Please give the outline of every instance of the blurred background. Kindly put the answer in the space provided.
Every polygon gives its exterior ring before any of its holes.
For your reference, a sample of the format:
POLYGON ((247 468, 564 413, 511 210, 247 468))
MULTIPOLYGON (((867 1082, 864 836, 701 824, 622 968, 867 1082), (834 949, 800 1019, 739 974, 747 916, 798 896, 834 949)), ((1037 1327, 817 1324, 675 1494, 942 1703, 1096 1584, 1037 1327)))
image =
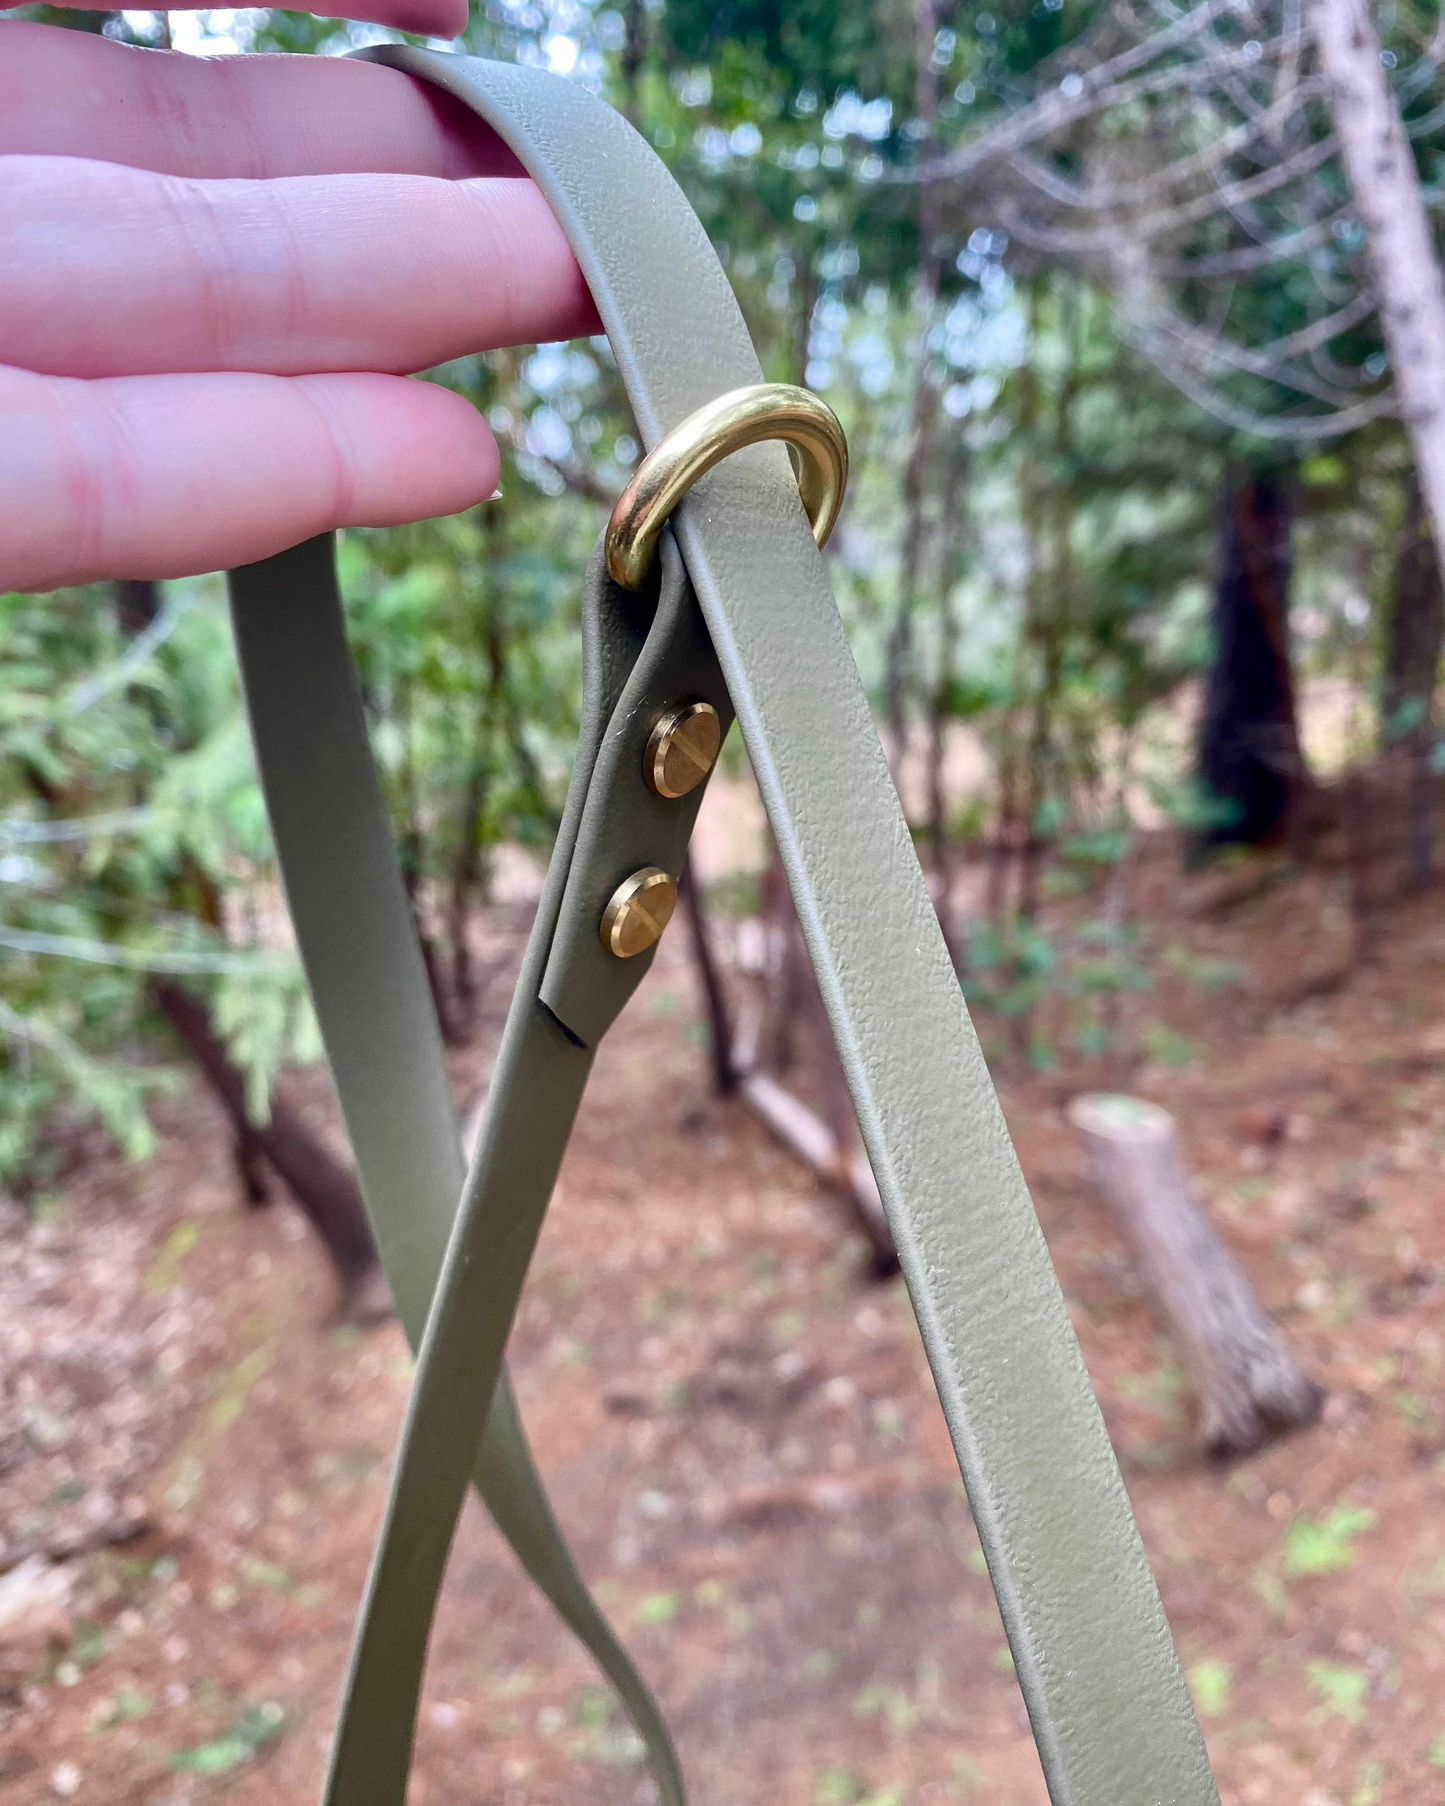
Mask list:
MULTIPOLYGON (((1445 28, 1434 5, 1384 4, 1363 54, 1414 152, 1367 194, 1298 0, 992 0, 989 9, 939 0, 491 0, 463 44, 584 82, 625 112, 679 179, 716 245, 772 379, 806 382, 844 419, 855 473, 829 562, 846 625, 1148 1545, 1226 1801, 1354 1806, 1445 1797, 1444 956, 1435 829, 1445 768, 1434 703, 1444 625, 1428 435, 1379 305, 1393 290, 1379 220, 1442 205, 1445 28)), ((0 1792, 13 1801, 294 1802, 314 1798, 409 1376, 292 948, 240 702, 220 578, 0 597, 0 1792)), ((529 1431, 582 1566, 661 1696, 698 1799, 818 1806, 1041 1806, 1045 1793, 977 1541, 755 789, 734 735, 704 806, 680 919, 601 1057, 513 1336, 512 1366, 529 1431)), ((580 685, 577 607, 585 558, 640 450, 605 340, 465 358, 433 374, 484 409, 503 447, 502 496, 462 517, 344 537, 341 571, 365 703, 464 1123, 474 1126, 567 782, 580 685)), ((464 1521, 435 1638, 412 1798, 417 1806, 651 1798, 638 1740, 474 1504, 464 1521)), ((17 14, 189 54, 336 53, 400 34, 264 9, 77 15, 36 7, 17 14)))

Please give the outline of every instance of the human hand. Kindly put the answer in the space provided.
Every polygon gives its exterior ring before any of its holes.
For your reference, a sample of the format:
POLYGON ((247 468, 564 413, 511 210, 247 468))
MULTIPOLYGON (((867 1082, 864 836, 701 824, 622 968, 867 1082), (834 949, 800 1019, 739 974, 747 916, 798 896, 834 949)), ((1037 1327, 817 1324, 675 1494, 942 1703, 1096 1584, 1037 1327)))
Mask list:
MULTIPOLYGON (((103 578, 171 577, 253 561, 334 526, 392 524, 462 511, 495 491, 499 453, 485 421, 462 397, 404 374, 493 346, 563 338, 598 329, 591 301, 559 226, 500 141, 460 105, 387 67, 335 58, 233 57, 208 60, 130 48, 90 35, 8 21, 0 31, 0 511, 0 589, 38 590, 103 578)), ((422 31, 460 28, 463 0, 395 0, 384 19, 422 31)))

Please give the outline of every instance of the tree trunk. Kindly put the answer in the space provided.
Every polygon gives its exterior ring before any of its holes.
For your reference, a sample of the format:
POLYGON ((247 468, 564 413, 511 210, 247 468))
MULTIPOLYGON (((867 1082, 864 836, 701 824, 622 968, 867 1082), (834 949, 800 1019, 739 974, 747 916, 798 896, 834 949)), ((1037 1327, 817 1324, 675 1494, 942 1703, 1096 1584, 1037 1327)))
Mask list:
POLYGON ((693 954, 708 1011, 714 1091, 719 1095, 728 1095, 735 1091, 737 1076, 733 1061, 733 1035, 726 997, 711 945, 705 908, 690 854, 685 856, 678 887, 687 917, 693 954))
POLYGON ((792 930, 795 910, 778 848, 769 834, 769 859, 762 878, 760 917, 764 939, 763 1006, 756 1036, 755 1058, 739 1064, 749 1066, 755 1063, 781 1073, 789 1070, 796 1057, 796 1027, 802 1007, 803 985, 814 980, 805 953, 792 930))
MULTIPOLYGON (((942 185, 934 179, 917 184, 918 273, 914 297, 918 339, 911 412, 909 456, 904 479, 904 534, 901 550, 897 612, 888 646, 885 684, 888 725, 895 760, 901 762, 908 747, 908 688, 912 673, 913 621, 917 605, 924 536, 923 514, 938 398, 927 374, 931 355, 928 340, 938 304, 942 267, 942 185)), ((936 39, 935 0, 913 0, 915 47, 914 114, 926 132, 919 149, 924 158, 933 154, 937 136, 938 73, 933 61, 936 39)))
POLYGON ((233 1162, 245 1202, 253 1209, 263 1208, 272 1201, 272 1194, 263 1150, 249 1122, 241 1125, 233 1123, 234 1135, 232 1150, 233 1162))
POLYGON ((159 614, 161 605, 159 584, 153 580, 122 580, 114 583, 113 590, 116 620, 123 632, 133 636, 138 635, 154 623, 159 614))
POLYGON ((953 965, 958 964, 953 918, 955 864, 949 831, 946 771, 948 725, 952 718, 957 659, 958 623, 953 603, 955 587, 964 575, 963 553, 966 537, 965 487, 971 456, 960 432, 950 446, 945 464, 941 505, 941 531, 943 543, 939 589, 939 635, 938 664, 930 707, 928 767, 929 830, 936 885, 935 902, 941 928, 953 965))
POLYGON ((1330 86, 1333 120, 1379 296, 1379 312, 1402 418, 1410 439, 1420 486, 1437 545, 1445 545, 1445 288, 1415 162, 1381 56, 1381 46, 1365 0, 1314 0, 1314 21, 1321 66, 1330 86))
POLYGON ((203 1072, 230 1119, 240 1146, 261 1152, 287 1186, 326 1248, 351 1307, 365 1299, 369 1312, 377 1310, 380 1277, 375 1248, 355 1174, 335 1158, 282 1095, 272 1094, 270 1120, 264 1125, 251 1124, 246 1113, 244 1079, 213 1030, 204 1004, 174 983, 158 979, 151 985, 155 1001, 203 1072))
MULTIPOLYGON (((470 1036, 475 1028, 480 993, 467 933, 472 913, 485 895, 488 875, 488 857, 482 840, 491 785, 495 735, 504 710, 507 637, 500 595, 493 584, 488 594, 478 599, 483 612, 481 638, 488 674, 473 723, 472 762, 459 819, 457 847, 450 876, 448 922, 456 1031, 460 1039, 470 1036)), ((495 572, 504 554, 501 517, 496 509, 484 506, 472 512, 478 538, 479 561, 484 571, 495 572)))
POLYGON ((1133 1251, 1166 1324, 1178 1342, 1200 1401, 1200 1439, 1211 1456, 1224 1457, 1251 1452, 1278 1435, 1316 1420, 1325 1395, 1299 1369, 1246 1279, 1188 1192, 1172 1118, 1163 1109, 1130 1096, 1096 1094, 1077 1098, 1067 1113, 1086 1141, 1096 1180, 1133 1251))
POLYGON ((955 631, 949 599, 945 596, 940 613, 940 669, 929 706, 927 764, 928 832, 935 884, 934 902, 950 958, 957 964, 952 925, 953 862, 949 834, 946 773, 950 691, 952 684, 955 631))
POLYGON ((402 877, 440 1033, 446 1047, 455 1046, 461 1041, 445 985, 441 952, 427 922, 422 890, 427 864, 426 835, 417 784, 409 678, 398 683, 393 700, 393 712, 403 750, 396 776, 397 802, 395 832, 402 877))
MULTIPOLYGON (((233 1132, 232 1155, 243 1196, 253 1209, 269 1203, 265 1161, 283 1179, 325 1246, 341 1284, 348 1316, 370 1319, 390 1314, 393 1305, 380 1269, 357 1181, 308 1130, 286 1102, 273 1092, 270 1121, 264 1128, 251 1124, 245 1108, 245 1080, 212 1030, 206 1006, 174 983, 159 978, 151 983, 152 997, 198 1065, 229 1116, 233 1132)), ((159 583, 148 580, 125 580, 112 584, 116 620, 126 634, 139 635, 158 618, 162 601, 159 583)), ((199 886, 207 898, 206 915, 215 926, 219 921, 219 903, 209 885, 199 886)))
MULTIPOLYGON (((1015 684, 1017 702, 1027 704, 1028 725, 1019 734, 1019 805, 1024 823, 1018 862, 1016 913, 1025 923, 1037 915, 1041 860, 1040 813, 1047 794, 1048 765, 1054 733, 1054 715, 1061 672, 1060 617, 1065 601, 1060 589, 1058 559, 1049 555, 1048 533, 1051 513, 1048 481, 1040 451, 1044 437, 1039 370, 1028 362, 1020 375, 1018 422, 1023 453, 1019 477, 1020 520, 1027 562, 1015 684)), ((1030 338, 1037 339, 1041 331, 1044 291, 1036 285, 1030 301, 1030 338)), ((1028 1011, 1013 1024, 1021 1046, 1028 1040, 1028 1011)), ((1062 406, 1056 419, 1055 440, 1064 427, 1062 406)))
POLYGON ((1340 782, 1342 824, 1352 937, 1350 956, 1341 981, 1348 972, 1373 962, 1379 949, 1380 907, 1384 900, 1381 872, 1383 848, 1377 822, 1377 811, 1383 804, 1387 775, 1362 765, 1346 773, 1340 782))
POLYGON ((1394 568, 1393 599, 1381 704, 1383 749, 1403 748, 1409 765, 1407 852, 1410 881, 1417 886, 1429 882, 1433 871, 1433 802, 1434 697, 1445 632, 1445 599, 1435 546, 1427 524, 1419 483, 1412 472, 1407 493, 1406 510, 1394 568))
POLYGON ((1386 649, 1382 708, 1384 745, 1397 745, 1414 726, 1431 715, 1445 627, 1445 605, 1435 547, 1426 519, 1419 483, 1412 473, 1407 487, 1405 515, 1397 545, 1393 577, 1393 603, 1386 649))
POLYGON ((1285 474, 1255 470, 1240 481, 1227 479, 1221 502, 1214 620, 1215 652, 1209 677, 1199 753, 1199 774, 1212 799, 1228 808, 1228 818, 1203 830, 1204 844, 1266 844, 1279 840, 1287 827, 1291 804, 1305 772, 1298 730, 1288 630, 1293 500, 1285 474))
POLYGON ((985 899, 985 913, 991 921, 1002 919, 1008 904, 1010 879, 1015 861, 1015 844, 1018 837, 1018 801, 1020 782, 1017 738, 1011 721, 1005 723, 1003 742, 998 761, 998 804, 994 837, 990 847, 985 899))
POLYGON ((626 0, 623 8, 624 38, 620 63, 623 92, 623 115, 638 130, 643 129, 640 114, 640 79, 646 51, 645 36, 645 11, 643 0, 626 0))
POLYGON ((472 910, 482 888, 481 826, 487 787, 487 773, 478 760, 465 788, 458 829, 458 844, 451 871, 447 902, 447 932, 450 943, 452 986, 452 1014, 454 1033, 459 1040, 469 1037, 476 1026, 477 986, 468 933, 472 910))
POLYGON ((426 923, 418 871, 421 854, 422 835, 419 828, 404 826, 397 839, 403 868, 403 880, 437 1022, 444 1044, 449 1047, 458 1046, 463 1038, 444 982, 442 954, 426 923))

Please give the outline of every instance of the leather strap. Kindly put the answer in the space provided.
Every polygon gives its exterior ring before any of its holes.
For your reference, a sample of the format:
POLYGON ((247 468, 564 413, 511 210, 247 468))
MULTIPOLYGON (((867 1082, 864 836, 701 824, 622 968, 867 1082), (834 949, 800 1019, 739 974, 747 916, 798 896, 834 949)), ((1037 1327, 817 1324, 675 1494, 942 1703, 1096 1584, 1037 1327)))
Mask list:
POLYGON ((366 1592, 326 1794, 328 1802, 402 1804, 410 1761, 410 1742, 435 1602, 527 1267, 599 1040, 643 978, 656 950, 619 960, 603 947, 597 928, 608 899, 621 881, 644 865, 679 872, 704 788, 672 802, 653 793, 643 780, 644 751, 655 720, 673 702, 700 699, 714 704, 725 732, 733 720, 727 691, 676 548, 668 543, 656 611, 606 578, 600 544, 589 571, 583 618, 586 685, 580 746, 563 821, 502 1042, 479 1141, 422 1343, 388 1507, 366 1592))
MULTIPOLYGON (((336 584, 332 536, 326 535, 230 575, 232 618, 258 767, 297 940, 352 1145, 380 1257, 412 1349, 419 1348, 466 1173, 438 1026, 368 738, 336 584)), ((642 1737, 665 1806, 682 1806, 683 1781, 668 1733, 649 1691, 578 1574, 531 1459, 505 1372, 494 1391, 473 1475, 478 1492, 527 1571, 610 1679, 642 1737)), ((609 695, 619 689, 630 651, 599 635, 586 661, 609 695)), ((569 800, 558 849, 570 844, 580 803, 569 800)), ((584 732, 577 763, 584 772, 595 751, 596 734, 584 732)), ((410 1749, 412 1721, 394 1714, 398 1746, 410 1749)))
MULTIPOLYGON (((1047 1253, 954 976, 785 454, 762 446, 732 457, 699 483, 677 516, 677 541, 765 800, 848 1078, 983 1544, 1055 1806, 1206 1806, 1218 1798, 1148 1566, 1047 1253)), ((334 589, 317 542, 235 578, 247 689, 297 930, 387 1263, 410 1334, 426 1311, 460 1177, 435 1030, 395 868, 378 851, 385 833, 353 695, 332 714, 355 717, 346 758, 312 744, 294 714, 315 714, 315 700, 294 615, 335 617, 334 589)), ((484 1135, 429 1321, 329 1795, 346 1806, 400 1806, 427 1620, 475 1442, 476 1405, 491 1395, 508 1317, 597 1035, 611 1018, 586 971, 557 964, 573 875, 576 923, 585 923, 601 867, 582 848, 601 764, 586 737, 545 907, 559 924, 533 941, 484 1135), (509 1123, 532 1126, 529 1157, 511 1166, 509 1123), (547 1005, 572 1034, 537 1026, 547 1005), (427 1475, 444 1476, 430 1506, 427 1475)), ((727 282, 682 194, 640 137, 583 88, 530 69, 390 47, 367 54, 443 86, 496 127, 538 182, 567 231, 600 309, 646 445, 716 394, 760 379, 758 363, 727 282)), ((614 1643, 597 1641, 596 1615, 559 1548, 502 1382, 497 1385, 476 1470, 485 1498, 573 1624, 585 1626, 647 1737, 665 1796, 677 1785, 648 1699, 614 1643)), ((627 810, 599 787, 595 851, 627 810)), ((683 608, 689 585, 669 577, 661 607, 683 608)), ((599 622, 616 605, 594 582, 599 622)))

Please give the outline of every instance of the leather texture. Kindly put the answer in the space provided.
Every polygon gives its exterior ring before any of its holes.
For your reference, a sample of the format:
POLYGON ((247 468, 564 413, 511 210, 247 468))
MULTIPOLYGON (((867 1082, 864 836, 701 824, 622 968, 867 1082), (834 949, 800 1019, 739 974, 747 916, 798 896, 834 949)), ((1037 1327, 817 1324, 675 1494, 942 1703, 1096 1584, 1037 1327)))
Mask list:
MULTIPOLYGON (((662 797, 646 785, 644 753, 655 722, 671 706, 696 700, 712 703, 724 736, 734 721, 731 702, 709 636, 670 534, 664 538, 662 595, 652 630, 608 724, 588 785, 570 868, 540 988, 541 1001, 574 1037, 594 1048, 634 991, 656 950, 619 960, 603 944, 598 929, 605 907, 619 884, 633 872, 652 864, 679 878, 706 784, 675 800, 662 797)), ((603 576, 594 562, 584 606, 620 618, 638 611, 639 599, 603 576)))
MULTIPOLYGON (((678 511, 675 534, 780 847, 979 1530, 1055 1806, 1207 1806, 1218 1797, 1146 1558, 1019 1167, 959 991, 785 452, 773 445, 738 453, 704 477, 678 511)), ((264 612, 293 658, 305 650, 271 598, 284 592, 292 612, 335 614, 334 587, 316 543, 235 578, 247 686, 288 892, 353 1136, 388 1263, 411 1334, 437 1280, 439 1231, 461 1188, 444 1077, 409 1069, 440 1058, 409 922, 357 929, 358 883, 376 881, 403 912, 399 881, 378 848, 375 780, 359 773, 366 746, 305 773, 273 746, 306 730, 274 718, 315 705, 247 614, 264 612), (314 798, 328 788, 336 821, 316 848, 295 841, 319 826, 314 798), (417 1230, 417 1141, 428 1141, 425 1230, 417 1230), (358 816, 342 794, 358 784, 371 796, 358 816), (331 600, 298 599, 319 582, 331 600)), ((329 1798, 346 1806, 401 1806, 428 1617, 474 1447, 466 1438, 497 1375, 505 1325, 491 1319, 519 1283, 597 1034, 611 1015, 578 965, 576 990, 558 938, 555 970, 535 940, 508 1034, 519 1038, 516 1062, 494 1080, 496 1121, 533 1123, 529 1154, 500 1181, 500 1142, 482 1138, 432 1311, 384 1537, 329 1798), (522 1057, 518 1010, 534 1013, 543 971, 555 1036, 535 1069, 522 1057), (387 1722, 367 1744, 387 1766, 385 1789, 340 1753, 369 1714, 387 1722), (451 1478, 426 1502, 425 1465, 451 1478), (402 1578, 375 1615, 389 1562, 402 1578), (390 1652, 384 1628, 395 1621, 405 1632, 390 1652)), ((534 70, 388 46, 365 54, 445 87, 494 126, 537 180, 569 236, 603 317, 646 445, 707 400, 762 374, 728 283, 681 191, 629 125, 579 86, 534 70)), ((475 1472, 504 1529, 526 1548, 536 1485, 504 1383, 497 1386, 475 1472)), ((666 1795, 673 1787, 643 1693, 628 1695, 666 1795)), ((543 908, 557 911, 581 842, 563 838, 543 908)), ((574 787, 563 835, 576 834, 590 800, 574 787)), ((572 1591, 553 1588, 574 1624, 588 1615, 572 1591)), ((590 786, 595 755, 584 743, 580 782, 590 786)), ((549 1516, 541 1571, 555 1572, 549 1516)))

